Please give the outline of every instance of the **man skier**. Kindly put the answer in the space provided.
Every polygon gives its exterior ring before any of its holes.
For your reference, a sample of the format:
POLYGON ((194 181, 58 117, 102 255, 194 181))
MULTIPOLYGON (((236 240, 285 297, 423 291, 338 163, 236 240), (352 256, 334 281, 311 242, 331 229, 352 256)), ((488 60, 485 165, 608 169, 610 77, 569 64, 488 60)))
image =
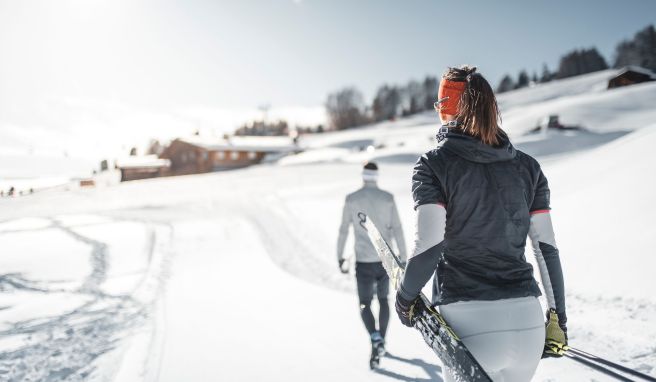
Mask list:
POLYGON ((389 307, 387 298, 389 289, 389 278, 363 225, 364 214, 378 226, 382 228, 381 233, 388 243, 392 243, 391 239, 395 239, 402 261, 406 261, 406 248, 401 223, 393 195, 377 187, 378 169, 376 163, 370 162, 363 167, 362 177, 364 182, 363 187, 347 196, 344 205, 337 246, 337 256, 340 269, 343 273, 348 273, 348 264, 344 258, 344 249, 350 224, 354 226, 356 264, 355 268, 361 317, 370 336, 372 347, 372 357, 370 363, 371 369, 377 365, 379 357, 385 353, 384 341, 389 319, 389 307), (376 323, 371 308, 374 292, 377 296, 379 304, 379 329, 376 329, 376 323))

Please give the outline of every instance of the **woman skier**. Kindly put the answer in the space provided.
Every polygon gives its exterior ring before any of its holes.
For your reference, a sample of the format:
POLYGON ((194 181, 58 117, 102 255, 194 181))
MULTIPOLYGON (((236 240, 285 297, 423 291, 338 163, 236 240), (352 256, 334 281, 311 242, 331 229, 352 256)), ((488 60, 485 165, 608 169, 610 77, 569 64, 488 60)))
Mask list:
MULTIPOLYGON (((495 96, 489 84, 475 67, 448 68, 441 80, 436 108, 443 124, 438 135, 438 147, 420 157, 414 168, 412 186, 416 218, 415 248, 408 262, 402 285, 397 293, 395 306, 400 319, 407 326, 413 326, 415 314, 423 306, 417 295, 434 273, 433 300, 446 320, 491 378, 495 381, 530 381, 542 356, 562 356, 567 338, 563 275, 550 217, 550 196, 547 180, 535 159, 513 147, 506 134, 498 125, 501 120, 495 96), (538 297, 541 293, 533 274, 532 266, 526 262, 524 254, 527 234, 531 239, 548 305, 546 331, 543 313, 538 297)), ((446 370, 445 381, 453 381, 452 371, 446 370)))

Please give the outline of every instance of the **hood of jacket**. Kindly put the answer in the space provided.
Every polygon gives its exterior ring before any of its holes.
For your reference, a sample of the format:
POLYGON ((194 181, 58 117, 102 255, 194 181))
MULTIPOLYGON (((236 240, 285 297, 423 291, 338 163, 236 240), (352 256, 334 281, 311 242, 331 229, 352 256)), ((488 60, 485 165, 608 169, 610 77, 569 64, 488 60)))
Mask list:
POLYGON ((492 146, 484 144, 477 138, 466 135, 461 132, 452 130, 447 133, 445 139, 440 142, 438 146, 467 160, 478 163, 490 163, 510 160, 516 157, 516 151, 506 134, 502 134, 501 143, 497 146, 492 146))

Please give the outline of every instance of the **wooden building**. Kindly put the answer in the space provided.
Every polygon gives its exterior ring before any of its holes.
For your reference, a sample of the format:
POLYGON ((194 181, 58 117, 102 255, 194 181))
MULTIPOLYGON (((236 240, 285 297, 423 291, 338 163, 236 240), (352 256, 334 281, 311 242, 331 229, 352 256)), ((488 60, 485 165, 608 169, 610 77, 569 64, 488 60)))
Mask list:
POLYGON ((121 174, 121 182, 127 181, 159 177, 169 175, 170 168, 171 164, 169 160, 159 158, 155 155, 148 155, 146 156, 130 156, 116 161, 116 168, 120 170, 121 174))
POLYGON ((162 153, 159 157, 170 161, 170 175, 179 175, 203 173, 240 168, 259 163, 272 156, 286 154, 299 151, 297 147, 289 137, 232 137, 228 139, 194 136, 194 137, 174 140, 162 153))
POLYGON ((635 66, 627 66, 618 72, 618 74, 611 78, 608 83, 608 89, 631 85, 656 80, 656 75, 649 70, 641 67, 635 66))

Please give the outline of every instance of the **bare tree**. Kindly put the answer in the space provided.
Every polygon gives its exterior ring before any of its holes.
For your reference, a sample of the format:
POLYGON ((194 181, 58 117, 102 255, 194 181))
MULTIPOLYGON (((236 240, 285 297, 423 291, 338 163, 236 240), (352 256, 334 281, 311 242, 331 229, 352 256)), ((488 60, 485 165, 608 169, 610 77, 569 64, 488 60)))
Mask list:
POLYGON ((165 147, 162 145, 160 143, 157 139, 154 139, 150 141, 148 148, 146 152, 147 155, 159 155, 163 152, 165 147))
POLYGON ((401 93, 396 86, 383 85, 383 86, 379 88, 374 99, 372 106, 373 117, 375 121, 382 121, 395 118, 399 114, 401 107, 401 93))
POLYGON ((437 97, 438 92, 439 82, 436 77, 427 76, 424 80, 423 85, 424 96, 423 109, 426 110, 433 110, 433 104, 437 97))
POLYGON ((362 93, 354 87, 347 87, 328 95, 325 105, 329 121, 331 125, 334 129, 340 130, 359 126, 367 122, 366 116, 364 110, 365 108, 362 93))

